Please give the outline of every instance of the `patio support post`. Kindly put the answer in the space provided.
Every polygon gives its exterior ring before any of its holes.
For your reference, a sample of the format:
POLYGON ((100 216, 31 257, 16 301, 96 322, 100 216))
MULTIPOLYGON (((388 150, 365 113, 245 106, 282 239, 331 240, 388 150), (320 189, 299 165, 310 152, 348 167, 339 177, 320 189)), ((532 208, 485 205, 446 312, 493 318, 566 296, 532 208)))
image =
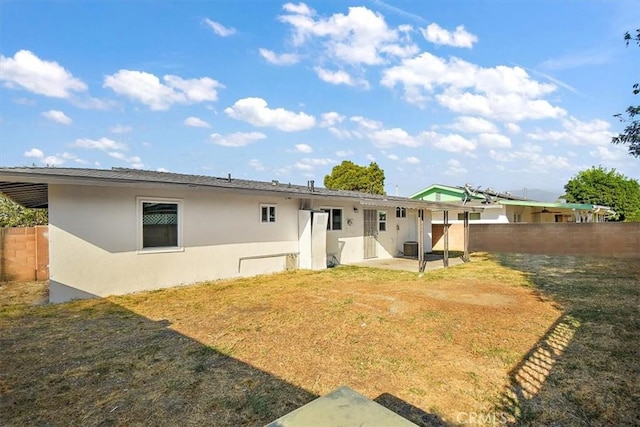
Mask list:
POLYGON ((418 227, 417 225, 418 243, 418 261, 419 265, 418 272, 424 272, 426 265, 424 254, 425 250, 424 249, 424 210, 419 208, 417 215, 418 227))
POLYGON ((449 227, 448 216, 449 212, 445 210, 443 213, 443 217, 444 219, 443 223, 444 241, 444 249, 443 266, 447 268, 449 264, 448 260, 449 250, 449 227))
POLYGON ((462 258, 464 262, 469 262, 470 258, 469 257, 469 212, 465 210, 464 215, 464 249, 463 258, 462 258))

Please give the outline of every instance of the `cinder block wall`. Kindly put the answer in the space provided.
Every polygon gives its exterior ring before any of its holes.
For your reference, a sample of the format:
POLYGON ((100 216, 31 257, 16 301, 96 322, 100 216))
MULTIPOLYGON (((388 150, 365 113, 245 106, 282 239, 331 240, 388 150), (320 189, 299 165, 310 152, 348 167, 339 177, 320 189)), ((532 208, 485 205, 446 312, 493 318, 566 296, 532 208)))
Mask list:
POLYGON ((49 276, 48 266, 49 262, 48 243, 48 226, 32 227, 0 228, 0 281, 18 281, 47 280, 49 276))
POLYGON ((532 224, 528 223, 508 224, 470 224, 470 236, 469 251, 504 252, 513 253, 587 255, 625 257, 640 257, 640 223, 564 223, 532 224))

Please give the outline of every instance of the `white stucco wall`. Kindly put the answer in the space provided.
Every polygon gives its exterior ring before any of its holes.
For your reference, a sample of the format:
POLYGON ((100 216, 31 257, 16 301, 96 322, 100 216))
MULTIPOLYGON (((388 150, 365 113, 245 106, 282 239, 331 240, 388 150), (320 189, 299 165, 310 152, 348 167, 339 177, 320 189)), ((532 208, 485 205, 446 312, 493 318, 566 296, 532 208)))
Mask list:
POLYGON ((173 189, 138 189, 86 186, 64 186, 50 185, 49 192, 51 302, 57 302, 76 297, 102 296, 168 287, 214 279, 252 275, 284 270, 286 265, 286 256, 239 261, 241 257, 263 256, 273 254, 298 252, 298 201, 279 198, 234 195, 193 190, 188 191, 173 189), (182 204, 182 250, 161 253, 138 250, 138 237, 137 198, 141 196, 179 199, 182 204), (260 223, 260 204, 277 204, 277 219, 275 223, 260 223))
MULTIPOLYGON (((286 270, 288 254, 299 254, 301 267, 318 265, 312 261, 313 249, 309 252, 308 225, 309 214, 302 215, 300 209, 341 208, 343 212, 342 230, 326 230, 326 255, 334 255, 341 264, 363 261, 364 252, 363 228, 363 207, 357 203, 333 202, 329 200, 300 201, 294 198, 235 194, 173 187, 143 189, 111 186, 49 185, 50 299, 54 303, 76 298, 122 294, 218 279, 247 276, 286 270), (180 204, 180 222, 181 238, 179 250, 142 249, 139 203, 141 199, 176 201, 180 204), (276 223, 262 223, 260 219, 261 204, 277 205, 276 223)), ((403 248, 404 241, 417 241, 416 211, 408 209, 406 218, 396 218, 395 208, 383 208, 387 213, 387 230, 379 232, 377 238, 377 256, 382 259, 396 256, 403 248)), ((425 220, 425 234, 431 232, 430 222, 425 220)), ((424 246, 430 248, 430 239, 424 246)))
MULTIPOLYGON (((506 206, 501 205, 489 205, 483 206, 484 210, 480 214, 482 219, 478 220, 470 220, 470 223, 475 224, 505 223, 512 222, 508 219, 506 206)), ((458 214, 464 212, 451 210, 449 213, 449 224, 463 223, 463 220, 458 220, 458 214)), ((443 212, 433 212, 433 224, 443 224, 443 212)))

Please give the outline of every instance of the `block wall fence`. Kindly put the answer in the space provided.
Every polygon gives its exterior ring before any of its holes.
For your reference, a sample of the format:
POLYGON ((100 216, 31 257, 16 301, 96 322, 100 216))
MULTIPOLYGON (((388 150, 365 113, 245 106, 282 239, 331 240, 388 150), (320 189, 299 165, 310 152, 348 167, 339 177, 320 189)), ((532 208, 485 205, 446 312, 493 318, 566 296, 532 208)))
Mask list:
POLYGON ((0 228, 0 281, 22 281, 45 280, 49 279, 49 259, 48 226, 0 228))
MULTIPOLYGON (((542 254, 553 255, 585 255, 640 258, 640 223, 623 223, 610 222, 606 223, 544 223, 540 224, 528 223, 502 224, 470 224, 469 232, 470 236, 469 247, 470 251, 542 254)), ((449 234, 449 250, 463 250, 463 225, 458 223, 450 225, 449 234)), ((443 224, 433 224, 434 250, 443 250, 443 224)))

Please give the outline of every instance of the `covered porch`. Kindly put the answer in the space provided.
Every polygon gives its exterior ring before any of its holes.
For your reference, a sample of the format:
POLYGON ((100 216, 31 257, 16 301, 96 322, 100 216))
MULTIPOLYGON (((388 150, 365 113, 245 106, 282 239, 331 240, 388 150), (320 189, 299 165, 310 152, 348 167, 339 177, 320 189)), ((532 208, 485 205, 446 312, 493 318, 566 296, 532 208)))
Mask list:
POLYGON ((404 257, 398 257, 382 259, 376 258, 354 263, 346 264, 355 266, 379 268, 383 269, 403 271, 418 273, 426 271, 431 271, 439 269, 462 264, 466 262, 463 255, 458 252, 453 254, 448 259, 447 265, 445 266, 444 253, 442 251, 433 253, 424 253, 422 263, 417 262, 416 258, 404 257))

